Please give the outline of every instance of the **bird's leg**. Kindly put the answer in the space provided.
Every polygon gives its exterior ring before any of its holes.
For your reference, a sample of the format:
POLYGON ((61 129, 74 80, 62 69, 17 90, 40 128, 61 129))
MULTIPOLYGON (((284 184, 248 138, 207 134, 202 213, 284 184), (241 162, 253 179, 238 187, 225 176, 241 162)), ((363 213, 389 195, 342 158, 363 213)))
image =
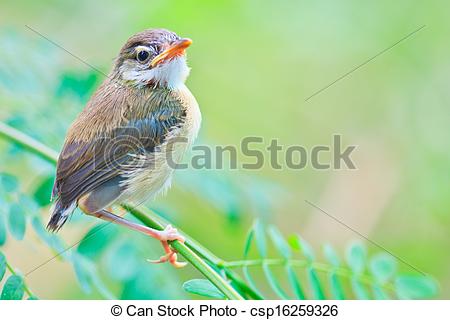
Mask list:
POLYGON ((106 210, 101 210, 93 213, 91 212, 85 212, 86 214, 94 216, 101 219, 121 225, 140 232, 150 236, 158 240, 163 241, 177 240, 181 242, 185 241, 184 237, 179 234, 177 230, 168 224, 164 230, 158 230, 132 222, 114 214, 106 210))
POLYGON ((177 240, 183 243, 185 241, 184 237, 179 234, 177 230, 168 224, 164 230, 158 230, 132 222, 103 209, 99 211, 95 212, 91 212, 88 210, 82 210, 87 214, 101 219, 107 221, 115 223, 140 232, 150 236, 156 239, 161 241, 166 255, 160 258, 161 259, 155 262, 159 263, 168 261, 170 263, 175 267, 179 268, 184 266, 185 264, 177 261, 177 256, 175 251, 169 246, 168 241, 177 240))
POLYGON ((183 262, 178 262, 177 259, 177 255, 176 251, 172 248, 170 246, 167 241, 161 241, 165 252, 166 254, 163 256, 158 260, 147 260, 148 262, 153 263, 163 263, 168 261, 171 264, 176 268, 181 268, 187 265, 187 263, 183 262))

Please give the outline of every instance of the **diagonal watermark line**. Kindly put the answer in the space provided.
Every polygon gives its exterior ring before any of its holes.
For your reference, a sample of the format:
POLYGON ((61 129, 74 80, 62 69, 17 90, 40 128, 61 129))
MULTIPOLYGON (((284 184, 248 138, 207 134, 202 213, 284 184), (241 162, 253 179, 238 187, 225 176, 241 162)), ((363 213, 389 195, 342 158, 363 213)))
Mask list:
POLYGON ((109 78, 109 76, 99 69, 81 58, 68 50, 59 44, 52 40, 33 28, 28 25, 25 25, 26 28, 43 38, 54 45, 67 53, 87 66, 106 77, 109 78))
MULTIPOLYGON (((306 101, 317 95, 343 79, 384 53, 388 51, 424 28, 427 26, 423 25, 387 48, 381 51, 369 59, 365 61, 334 81, 307 98, 306 101)), ((353 228, 341 221, 316 205, 307 200, 304 201, 355 233, 377 247, 383 250, 400 261, 423 275, 427 275, 423 271, 413 266, 403 259, 379 244, 373 241, 353 228)), ((57 43, 31 27, 25 24, 25 27, 67 53, 87 66, 104 76, 111 79, 110 77, 99 69, 84 60, 57 43)), ((84 238, 74 243, 29 271, 24 275, 27 276, 44 266, 71 249, 84 240, 93 236, 99 231, 115 221, 110 221, 97 230, 86 238, 84 238)))
MULTIPOLYGON (((29 30, 41 37, 62 50, 90 68, 95 71, 109 79, 115 82, 119 85, 126 87, 121 83, 116 80, 117 79, 112 78, 96 67, 81 58, 68 50, 59 44, 49 38, 40 32, 33 28, 28 25, 24 26, 29 29, 29 30)), ((66 252, 72 249, 86 239, 90 238, 96 235, 99 231, 113 223, 122 216, 118 216, 116 219, 107 222, 102 226, 88 236, 83 238, 76 242, 70 245, 35 267, 29 270, 24 276, 27 276, 46 265, 60 256, 66 252)), ((134 206, 137 207, 138 205, 134 206)))
POLYGON ((381 55, 385 53, 393 48, 402 42, 406 40, 426 27, 426 25, 422 25, 422 26, 416 29, 399 40, 376 54, 355 67, 335 80, 306 98, 304 101, 308 101, 312 98, 329 88, 338 82, 342 80, 351 74, 372 61, 381 55))
POLYGON ((336 217, 327 212, 323 209, 311 202, 307 200, 304 200, 306 203, 325 214, 326 215, 340 224, 353 232, 373 245, 384 251, 399 261, 413 269, 419 273, 425 276, 427 275, 426 273, 416 267, 415 267, 402 258, 392 252, 378 243, 372 240, 366 236, 342 221, 336 217))
POLYGON ((31 269, 26 273, 24 275, 25 278, 42 267, 46 265, 68 251, 72 249, 79 244, 84 241, 96 235, 99 231, 108 226, 114 222, 114 219, 113 221, 109 221, 104 224, 94 232, 90 234, 86 237, 84 237, 78 241, 70 245, 62 250, 58 252, 50 258, 46 260, 40 264, 31 269))
MULTIPOLYGON (((102 226, 93 233, 91 233, 88 237, 80 239, 80 240, 70 245, 61 251, 57 253, 50 258, 41 263, 30 270, 23 275, 26 277, 49 263, 66 252, 70 250, 83 241, 94 236, 102 229, 110 225, 115 220, 108 222, 102 226)), ((28 25, 24 25, 28 29, 62 50, 90 68, 102 75, 106 77, 111 79, 109 76, 99 69, 81 58, 68 50, 62 46, 41 33, 28 25)))
MULTIPOLYGON (((104 224, 102 225, 96 230, 87 236, 82 238, 69 246, 58 252, 54 255, 28 271, 28 272, 24 274, 24 277, 26 277, 32 273, 43 267, 57 258, 66 252, 72 249, 77 245, 84 241, 93 237, 97 235, 99 231, 114 223, 117 219, 121 218, 129 212, 127 211, 126 211, 122 214, 118 214, 117 217, 110 221, 104 222, 104 224)), ((132 208, 136 208, 138 205, 134 206, 132 208)), ((94 227, 96 226, 98 225, 94 225, 94 227)), ((123 228, 126 230, 128 229, 123 228)))

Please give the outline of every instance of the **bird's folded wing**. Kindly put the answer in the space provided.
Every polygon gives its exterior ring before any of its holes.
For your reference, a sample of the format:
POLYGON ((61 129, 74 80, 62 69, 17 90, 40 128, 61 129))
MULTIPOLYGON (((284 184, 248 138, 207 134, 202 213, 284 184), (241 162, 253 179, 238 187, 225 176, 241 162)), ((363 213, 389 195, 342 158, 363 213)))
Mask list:
POLYGON ((103 184, 113 179, 120 182, 119 178, 141 166, 143 162, 138 160, 146 159, 151 162, 152 155, 165 140, 168 134, 184 123, 184 113, 179 110, 162 108, 145 119, 131 120, 123 126, 114 129, 110 132, 91 141, 86 142, 82 141, 65 144, 59 158, 55 183, 53 189, 52 197, 57 199, 64 205, 69 205, 85 194, 94 190, 103 184))

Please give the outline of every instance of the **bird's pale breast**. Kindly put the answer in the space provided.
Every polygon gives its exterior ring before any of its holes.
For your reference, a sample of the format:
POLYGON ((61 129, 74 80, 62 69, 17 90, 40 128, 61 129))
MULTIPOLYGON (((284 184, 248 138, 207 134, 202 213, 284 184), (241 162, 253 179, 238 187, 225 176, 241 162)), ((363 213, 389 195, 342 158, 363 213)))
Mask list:
POLYGON ((155 197, 159 194, 165 192, 170 186, 172 177, 176 164, 181 162, 183 156, 187 149, 191 146, 197 135, 200 127, 201 119, 201 113, 197 101, 186 86, 182 86, 173 92, 178 98, 185 112, 185 118, 181 125, 171 130, 168 134, 164 141, 155 151, 148 155, 152 160, 148 162, 148 166, 144 166, 132 172, 126 174, 126 178, 123 183, 125 189, 122 195, 116 202, 118 203, 126 201, 138 204, 155 197))

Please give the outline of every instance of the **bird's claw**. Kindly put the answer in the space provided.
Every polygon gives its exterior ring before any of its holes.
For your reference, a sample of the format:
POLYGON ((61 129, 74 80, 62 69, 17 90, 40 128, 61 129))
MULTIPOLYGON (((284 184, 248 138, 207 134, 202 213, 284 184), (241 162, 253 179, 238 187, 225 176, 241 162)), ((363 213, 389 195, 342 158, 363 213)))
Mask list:
POLYGON ((177 255, 174 251, 172 252, 167 254, 161 257, 159 258, 161 259, 155 260, 148 259, 146 260, 150 263, 156 264, 168 262, 173 266, 176 268, 182 268, 186 266, 188 264, 185 262, 181 262, 177 261, 177 255))
POLYGON ((177 240, 183 243, 185 242, 185 238, 181 235, 179 234, 177 229, 172 227, 169 223, 163 231, 160 231, 160 236, 159 240, 164 241, 170 241, 177 240))
POLYGON ((169 258, 169 263, 176 268, 182 268, 186 266, 187 264, 187 262, 181 262, 177 261, 177 253, 173 252, 173 253, 169 258))
POLYGON ((159 258, 161 259, 156 260, 152 260, 148 259, 147 261, 151 263, 155 263, 155 264, 168 262, 173 266, 176 268, 182 268, 186 266, 188 264, 185 262, 181 262, 177 261, 177 252, 172 248, 170 246, 167 242, 163 240, 162 243, 164 250, 167 253, 163 256, 159 258))
POLYGON ((168 254, 167 254, 163 256, 162 256, 157 260, 147 259, 148 262, 153 264, 157 264, 164 263, 170 260, 170 257, 174 254, 176 253, 170 253, 168 254))

